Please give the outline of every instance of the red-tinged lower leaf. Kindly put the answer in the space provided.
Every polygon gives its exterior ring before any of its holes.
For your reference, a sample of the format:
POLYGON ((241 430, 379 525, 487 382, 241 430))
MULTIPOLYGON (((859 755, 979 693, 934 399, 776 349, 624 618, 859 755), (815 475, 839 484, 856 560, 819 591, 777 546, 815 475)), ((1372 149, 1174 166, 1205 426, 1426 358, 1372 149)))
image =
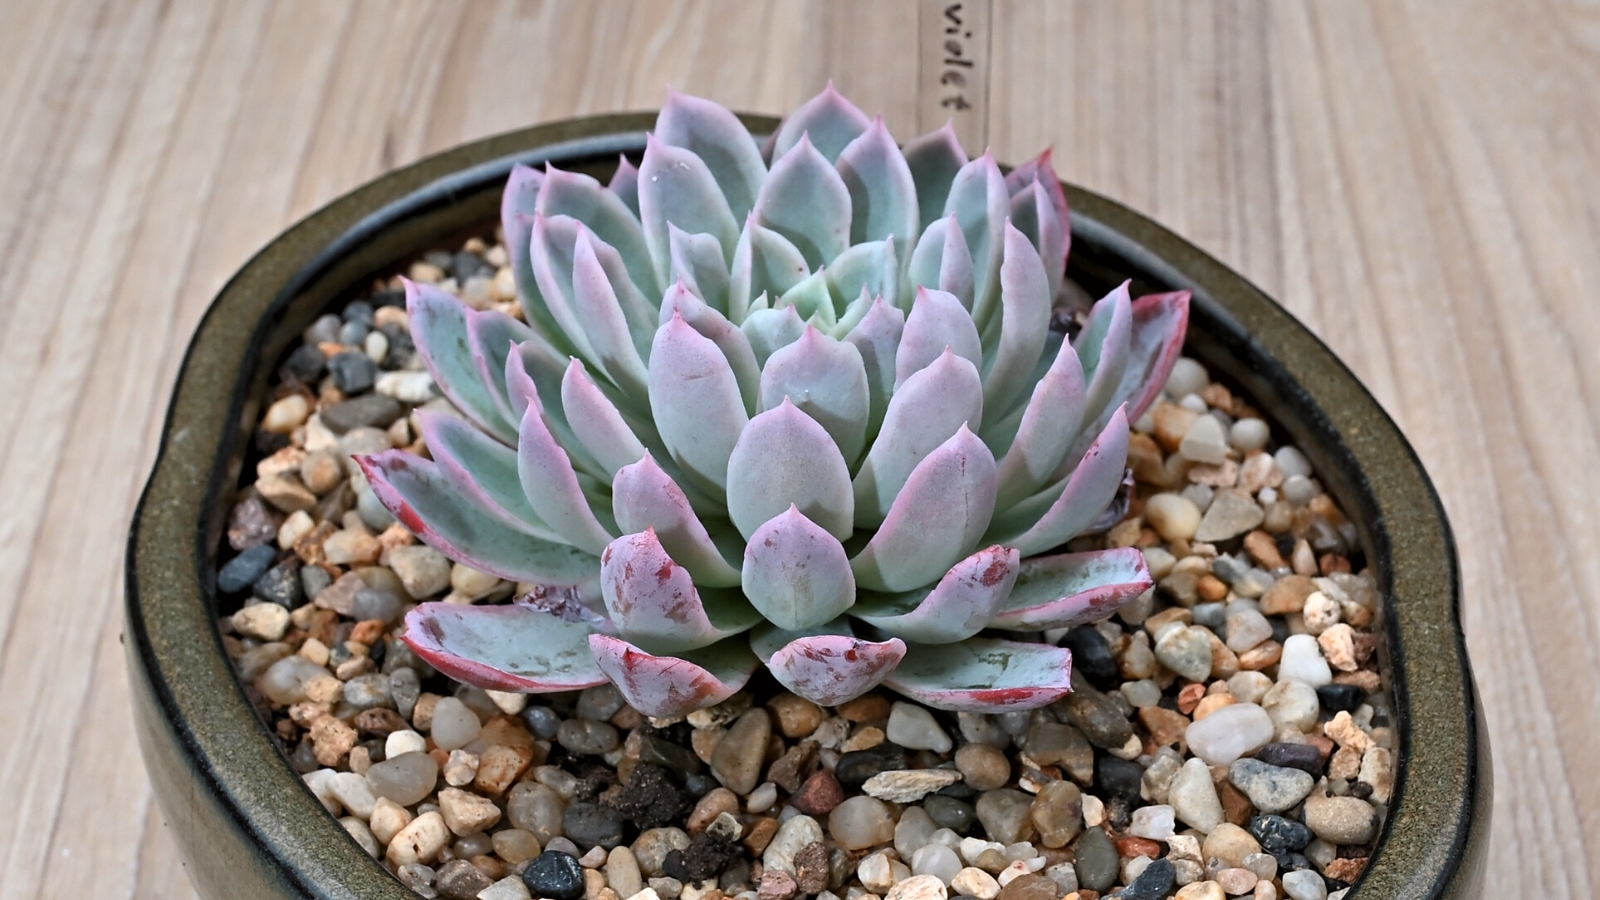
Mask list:
POLYGON ((522 605, 476 606, 442 603, 424 603, 406 615, 406 633, 402 636, 407 645, 430 665, 451 678, 489 690, 513 692, 542 692, 574 690, 605 683, 606 676, 595 662, 588 643, 591 627, 522 605))
POLYGON ((1015 550, 995 545, 979 551, 955 564, 931 590, 920 590, 896 595, 863 597, 849 613, 892 635, 925 644, 951 643, 972 637, 988 625, 995 612, 1011 592, 1018 570, 1018 555, 1015 550))
POLYGON ((590 634, 588 640, 595 663, 616 686, 630 706, 646 715, 659 718, 673 718, 721 702, 743 687, 759 662, 743 640, 730 640, 678 657, 653 655, 624 640, 601 634, 590 634))
POLYGON ((881 642, 868 641, 848 635, 825 634, 804 636, 791 641, 772 653, 766 661, 767 667, 778 681, 795 693, 823 706, 833 706, 858 697, 879 684, 900 662, 906 652, 906 644, 897 637, 881 642))
POLYGON ((599 558, 568 545, 551 542, 512 529, 488 513, 471 508, 455 486, 433 462, 402 451, 394 450, 356 459, 378 499, 403 526, 453 560, 508 580, 560 587, 579 585, 598 575, 599 558))
POLYGON ((1056 701, 1070 692, 1071 651, 1050 645, 980 638, 973 638, 957 644, 909 645, 904 659, 896 669, 885 677, 884 685, 925 705, 952 711, 990 713, 1036 708, 1056 701))
POLYGON ((1015 586, 990 623, 991 627, 1008 630, 1031 631, 1070 627, 1103 619, 1150 588, 1153 583, 1141 552, 1134 547, 1037 557, 1022 561, 1015 586))
POLYGON ((997 516, 986 537, 989 541, 1015 547, 1026 556, 1036 555, 1062 545, 1094 523, 1116 496, 1124 473, 1129 440, 1127 420, 1120 406, 1066 479, 1016 505, 1002 516, 997 516))
POLYGON ((703 647, 750 628, 760 621, 760 615, 735 591, 708 591, 703 594, 696 588, 689 570, 675 562, 664 550, 653 529, 622 536, 607 546, 601 556, 601 587, 606 607, 621 636, 665 653, 683 652, 703 647))

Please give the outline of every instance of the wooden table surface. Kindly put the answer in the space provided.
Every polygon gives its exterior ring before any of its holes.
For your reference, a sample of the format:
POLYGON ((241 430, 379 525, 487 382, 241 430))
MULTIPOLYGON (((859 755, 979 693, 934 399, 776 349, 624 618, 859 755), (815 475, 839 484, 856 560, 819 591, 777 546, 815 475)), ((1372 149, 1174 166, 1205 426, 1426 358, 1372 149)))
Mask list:
MULTIPOLYGON (((282 228, 372 176, 458 143, 549 119, 658 106, 666 83, 746 111, 784 112, 829 79, 904 140, 918 127, 918 63, 938 65, 939 45, 918 40, 919 3, 904 2, 209 2, 205 0, 5 0, 0 6, 0 577, 0 895, 49 898, 192 897, 133 740, 120 638, 123 534, 149 466, 176 366, 192 328, 226 277, 282 228)), ((1600 701, 1600 553, 1600 301, 1600 7, 1575 0, 1401 0, 1081 2, 992 0, 987 117, 978 123, 1001 160, 1017 161, 1050 144, 1062 176, 1150 214, 1244 273, 1308 323, 1361 376, 1414 443, 1443 496, 1461 546, 1469 643, 1493 734, 1496 786, 1489 895, 1588 899, 1600 888, 1600 701)))

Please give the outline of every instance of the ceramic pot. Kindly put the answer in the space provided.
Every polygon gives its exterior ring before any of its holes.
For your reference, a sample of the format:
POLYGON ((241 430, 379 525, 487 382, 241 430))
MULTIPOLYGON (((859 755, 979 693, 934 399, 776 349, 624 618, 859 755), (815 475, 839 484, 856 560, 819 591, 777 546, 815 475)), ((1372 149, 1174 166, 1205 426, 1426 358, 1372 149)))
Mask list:
MULTIPOLYGON (((254 420, 275 365, 313 318, 351 298, 375 276, 495 222, 503 180, 514 163, 554 164, 605 179, 620 153, 642 153, 650 115, 617 115, 554 123, 476 142, 400 169, 345 195, 283 233, 240 270, 215 299, 188 348, 161 437, 159 455, 132 522, 126 561, 126 647, 140 743, 155 790, 197 891, 206 898, 348 898, 410 900, 416 897, 357 846, 303 786, 248 703, 219 640, 212 572, 246 447, 241 422, 254 420)), ((1452 537, 1438 498, 1412 449, 1369 393, 1323 344, 1272 300, 1225 266, 1151 221, 1095 194, 1067 186, 1073 240, 1069 274, 1097 297, 1123 278, 1133 278, 1134 295, 1185 288, 1194 293, 1186 351, 1232 380, 1309 456, 1328 489, 1354 520, 1387 602, 1380 648, 1394 703, 1398 758, 1396 790, 1377 850, 1348 900, 1462 900, 1480 895, 1491 804, 1489 748, 1461 633, 1459 572, 1452 537)), ((770 132, 777 120, 745 117, 753 133, 770 132)))

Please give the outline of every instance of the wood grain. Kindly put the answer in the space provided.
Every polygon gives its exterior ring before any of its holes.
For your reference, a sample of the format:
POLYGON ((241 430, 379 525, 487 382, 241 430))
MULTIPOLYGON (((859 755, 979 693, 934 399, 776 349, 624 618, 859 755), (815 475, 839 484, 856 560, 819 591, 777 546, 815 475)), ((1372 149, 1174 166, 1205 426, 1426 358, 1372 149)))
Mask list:
MULTIPOLYGON (((191 328, 226 277, 284 226, 370 177, 460 142, 543 120, 656 106, 665 83, 747 110, 778 113, 811 95, 828 78, 904 138, 916 121, 917 3, 779 2, 221 2, 217 0, 4 0, 0 11, 0 397, 0 829, 0 894, 44 898, 192 896, 134 747, 119 640, 121 548, 128 515, 148 468, 175 368, 191 328)), ((1593 542, 1600 511, 1600 251, 1600 8, 1574 0, 1320 0, 1127 0, 1117 3, 993 0, 988 134, 998 158, 1017 161, 1050 144, 1063 176, 1155 216, 1255 280, 1321 335, 1367 383, 1412 439, 1443 495, 1461 545, 1470 646, 1494 734, 1496 791, 1490 894, 1587 899, 1600 887, 1600 691, 1600 559, 1593 542)))

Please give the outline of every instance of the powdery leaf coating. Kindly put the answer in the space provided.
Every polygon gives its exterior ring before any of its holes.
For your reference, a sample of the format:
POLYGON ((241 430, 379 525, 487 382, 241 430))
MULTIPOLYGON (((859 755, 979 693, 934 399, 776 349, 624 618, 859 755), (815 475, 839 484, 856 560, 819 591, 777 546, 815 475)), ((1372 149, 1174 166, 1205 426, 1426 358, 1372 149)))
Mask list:
POLYGON ((1135 548, 1116 549, 1030 558, 1021 564, 1013 588, 990 620, 989 627, 1021 631, 1035 631, 1070 627, 1102 619, 1153 586, 1142 552, 1135 548))
POLYGON ((721 702, 743 687, 759 662, 741 640, 731 640, 677 657, 652 655, 625 640, 602 634, 589 634, 588 640, 595 664, 616 687, 630 706, 648 716, 670 719, 721 702))
POLYGON ((899 664, 906 651, 906 644, 897 637, 881 642, 868 641, 849 635, 825 634, 798 637, 772 653, 765 663, 778 681, 795 693, 823 706, 834 706, 860 696, 875 687, 899 664))
MULTIPOLYGON (((864 448, 870 413, 870 388, 861 353, 853 344, 828 337, 815 328, 807 325, 799 340, 773 352, 761 372, 759 407, 769 411, 788 401, 815 421, 826 433, 846 461, 857 460, 864 448)), ((762 467, 759 460, 752 460, 758 468, 762 467)))
POLYGON ((957 644, 909 645, 904 660, 883 680, 886 686, 928 706, 952 711, 991 713, 1034 708, 1053 702, 1070 693, 1071 652, 1051 645, 975 638, 957 644))
POLYGON ((1025 555, 1037 554, 1059 546, 1085 530, 1114 498, 1122 481, 1128 445, 1128 425, 1123 411, 1120 407, 1069 477, 1055 489, 1046 490, 1013 508, 1006 521, 997 520, 990 530, 989 539, 1017 548, 1025 555), (1026 526, 1016 529, 1017 522, 1026 526))
POLYGON ((975 370, 983 367, 983 351, 977 329, 969 312, 955 295, 943 291, 919 288, 905 322, 895 363, 895 390, 899 391, 908 379, 937 360, 947 351, 973 364, 975 370))
POLYGON ((717 345, 690 327, 678 313, 656 332, 649 377, 651 407, 662 439, 675 462, 701 487, 720 495, 725 490, 728 457, 749 419, 733 369, 717 345))
POLYGON ((929 224, 918 241, 910 259, 908 275, 913 284, 934 285, 940 290, 953 294, 960 300, 964 308, 970 311, 974 302, 975 278, 971 253, 955 216, 951 214, 929 224))
POLYGON ((709 233, 719 241, 725 255, 731 257, 739 234, 738 222, 705 162, 692 152, 666 144, 647 136, 647 146, 639 168, 639 198, 640 216, 649 252, 661 282, 665 283, 670 257, 669 222, 688 233, 709 233))
POLYGON ((598 181, 586 175, 561 171, 547 165, 537 199, 536 212, 546 217, 566 216, 585 223, 605 244, 615 249, 628 264, 627 273, 640 290, 653 294, 659 292, 661 286, 649 265, 649 256, 642 227, 635 213, 614 193, 601 186, 598 181))
POLYGON ((861 466, 855 480, 856 526, 867 527, 881 524, 915 468, 930 453, 960 429, 978 426, 982 413, 981 383, 975 366, 947 349, 936 361, 912 375, 890 399, 881 430, 861 466))
POLYGON ((807 139, 828 162, 832 163, 850 143, 869 129, 870 121, 866 114, 837 92, 830 80, 823 91, 799 107, 785 119, 776 134, 773 149, 774 165, 807 139))
POLYGON ((561 542, 561 538, 534 511, 522 490, 515 452, 456 417, 421 409, 417 414, 421 427, 421 433, 440 474, 460 492, 467 505, 508 526, 548 541, 561 542))
POLYGON ((916 186, 920 216, 919 227, 925 229, 934 221, 943 216, 951 186, 957 174, 969 161, 955 134, 953 125, 947 122, 942 128, 908 141, 902 150, 916 186))
POLYGON ((582 489, 570 460, 536 410, 531 406, 524 416, 517 446, 518 473, 528 503, 544 523, 578 548, 597 556, 613 537, 597 517, 582 489))
POLYGON ((434 287, 405 280, 407 307, 412 337, 438 387, 452 403, 480 427, 508 445, 516 443, 514 423, 508 422, 487 389, 470 352, 468 324, 474 313, 453 297, 434 287))
POLYGON ((560 396, 562 408, 577 440, 596 460, 608 475, 614 475, 619 469, 641 458, 646 449, 615 405, 611 403, 588 376, 580 360, 572 359, 562 383, 560 396))
POLYGON ((826 430, 784 396, 779 405, 756 416, 741 435, 730 456, 728 468, 727 501, 729 517, 744 537, 751 538, 765 523, 793 507, 838 540, 851 536, 854 501, 847 462, 826 430))
POLYGON ((762 187, 754 208, 754 215, 760 224, 777 232, 793 243, 812 268, 832 260, 850 246, 851 198, 844 181, 829 161, 803 134, 798 144, 775 163, 762 187))
POLYGON ((916 187, 910 168, 879 115, 865 133, 853 140, 838 156, 836 167, 848 189, 852 205, 851 242, 857 244, 890 238, 908 247, 919 231, 916 187))
POLYGON ((846 611, 855 601, 855 577, 843 546, 831 535, 792 506, 755 530, 746 546, 742 577, 744 594, 766 619, 784 630, 801 630, 829 621, 846 611))
POLYGON ((669 87, 653 133, 663 143, 686 150, 703 160, 726 198, 736 220, 743 219, 753 206, 767 170, 756 143, 734 114, 715 102, 683 94, 669 87))
POLYGON ((573 690, 602 684, 607 680, 588 648, 589 626, 519 604, 485 606, 431 603, 416 607, 407 614, 404 642, 430 665, 449 676, 492 690, 513 692, 573 690))
POLYGON ((653 529, 617 538, 601 553, 601 595, 620 636, 660 653, 679 653, 703 647, 744 631, 762 620, 743 598, 728 592, 704 595, 696 589, 690 572, 667 555, 653 529))
POLYGON ((739 569, 727 562, 694 510, 686 492, 647 454, 637 462, 619 469, 613 481, 613 511, 620 529, 631 534, 653 529, 666 552, 688 569, 698 584, 713 587, 731 587, 740 584, 739 569))
POLYGON ((977 552, 952 566, 932 589, 885 597, 864 597, 852 614, 870 624, 900 638, 925 644, 951 643, 971 637, 990 625, 996 611, 1012 592, 1019 571, 1019 556, 1016 550, 995 545, 977 552))

